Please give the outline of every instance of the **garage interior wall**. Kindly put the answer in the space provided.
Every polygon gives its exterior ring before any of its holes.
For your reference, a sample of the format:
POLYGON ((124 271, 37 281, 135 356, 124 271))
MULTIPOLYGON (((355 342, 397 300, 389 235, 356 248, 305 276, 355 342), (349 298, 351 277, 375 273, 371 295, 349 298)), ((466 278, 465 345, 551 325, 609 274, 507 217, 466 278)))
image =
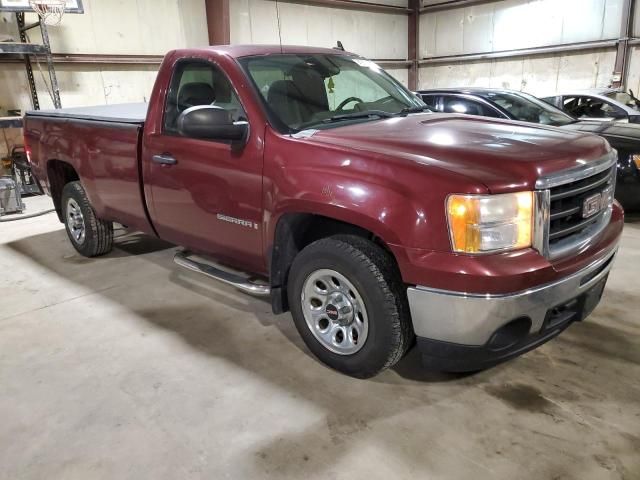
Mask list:
MULTIPOLYGON (((338 40, 342 42, 346 50, 356 53, 371 59, 382 60, 406 61, 408 57, 408 27, 407 14, 403 12, 391 13, 325 6, 281 1, 277 3, 272 0, 231 0, 229 5, 230 9, 230 38, 232 44, 278 44, 278 10, 280 19, 282 43, 292 45, 305 45, 330 48, 336 46, 338 40)), ((408 81, 408 68, 384 68, 406 86, 408 81)), ((407 8, 408 0, 376 0, 374 3, 407 8)))
MULTIPOLYGON (((500 0, 434 11, 425 11, 420 18, 420 39, 419 56, 430 63, 422 62, 419 72, 419 87, 424 88, 451 86, 487 86, 523 90, 540 96, 564 89, 602 87, 610 84, 616 57, 616 41, 620 37, 624 0, 500 0), (460 60, 460 55, 486 54, 516 50, 581 43, 599 41, 607 43, 606 47, 548 54, 534 54, 482 60, 460 60)), ((634 70, 632 84, 637 83, 640 65, 631 60, 634 70)), ((423 0, 423 7, 441 3, 437 0, 423 0)))
MULTIPOLYGON (((204 0, 83 0, 85 14, 66 14, 61 25, 48 28, 53 53, 85 55, 92 58, 80 63, 56 63, 56 71, 63 107, 144 101, 148 99, 159 67, 159 56, 174 48, 207 45, 208 39, 204 0), (156 57, 136 64, 127 56, 156 57)), ((0 117, 12 109, 29 110, 32 106, 24 64, 20 61, 8 61, 0 57, 0 117)), ((45 59, 40 59, 40 69, 36 61, 32 62, 41 109, 54 108, 48 91, 48 75, 45 59)), ((0 39, 19 41, 15 15, 7 12, 0 14, 0 39)), ((7 130, 10 145, 21 143, 21 131, 7 130)), ((38 28, 28 31, 33 43, 42 43, 38 28)), ((27 13, 26 24, 38 19, 34 13, 27 13)), ((3 138, 0 142, 0 155, 5 155, 6 149, 3 138)))
MULTIPOLYGON (((115 57, 123 55, 162 55, 172 48, 207 45, 208 41, 203 0, 83 0, 85 14, 66 14, 61 25, 48 28, 53 53, 109 55, 115 57)), ((56 68, 62 103, 66 107, 94 104, 145 101, 151 90, 159 64, 124 64, 119 62, 111 64, 107 63, 85 64, 57 63, 56 68)), ((24 110, 31 108, 31 103, 24 65, 20 63, 2 63, 0 78, 0 111, 14 108, 24 110)), ((0 23, 0 35, 18 38, 15 15, 3 12, 0 23)), ((52 108, 52 102, 37 66, 34 61, 34 75, 37 83, 41 108, 52 108)), ((32 42, 41 43, 38 29, 29 30, 32 42)), ((27 23, 36 20, 35 14, 27 14, 27 23)), ((47 76, 46 64, 41 60, 42 72, 47 76)))

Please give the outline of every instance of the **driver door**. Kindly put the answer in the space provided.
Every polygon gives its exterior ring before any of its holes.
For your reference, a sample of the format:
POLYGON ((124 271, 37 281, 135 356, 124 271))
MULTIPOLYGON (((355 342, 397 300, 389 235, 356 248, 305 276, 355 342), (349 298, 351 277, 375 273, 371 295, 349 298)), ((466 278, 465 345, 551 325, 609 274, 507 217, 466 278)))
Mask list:
POLYGON ((146 136, 143 158, 145 185, 150 205, 150 214, 154 227, 161 239, 212 255, 235 266, 258 271, 263 271, 261 231, 262 213, 262 150, 260 142, 251 142, 251 136, 243 147, 232 146, 228 141, 191 138, 180 135, 177 126, 178 117, 187 108, 198 105, 214 105, 229 110, 234 120, 246 120, 245 112, 227 77, 219 67, 210 62, 194 59, 187 59, 176 64, 165 104, 162 132, 146 136))

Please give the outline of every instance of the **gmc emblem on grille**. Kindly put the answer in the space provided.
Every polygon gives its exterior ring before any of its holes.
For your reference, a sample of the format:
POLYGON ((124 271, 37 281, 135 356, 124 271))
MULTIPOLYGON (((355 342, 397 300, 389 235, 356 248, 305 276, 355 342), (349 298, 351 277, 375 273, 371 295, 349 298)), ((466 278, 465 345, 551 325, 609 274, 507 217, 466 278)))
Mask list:
POLYGON ((601 207, 602 199, 602 194, 598 193, 591 196, 585 199, 583 203, 582 214, 582 218, 588 218, 596 214, 600 211, 601 207))

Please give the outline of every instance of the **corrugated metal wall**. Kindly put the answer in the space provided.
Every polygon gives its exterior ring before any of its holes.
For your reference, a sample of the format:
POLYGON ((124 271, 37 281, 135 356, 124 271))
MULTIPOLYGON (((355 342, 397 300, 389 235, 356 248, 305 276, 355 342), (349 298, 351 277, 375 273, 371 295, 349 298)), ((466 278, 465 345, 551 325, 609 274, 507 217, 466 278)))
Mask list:
POLYGON ((485 61, 457 62, 450 64, 434 65, 420 68, 419 88, 474 86, 522 90, 540 96, 550 95, 559 90, 588 88, 608 85, 614 68, 616 51, 612 49, 606 49, 587 52, 531 56, 508 59, 497 59, 485 61))
POLYGON ((501 51, 618 38, 621 21, 623 0, 503 0, 496 2, 423 14, 420 23, 420 58, 439 56, 501 51))
MULTIPOLYGON (((620 35, 623 0, 501 0, 483 4, 424 13, 420 20, 420 57, 425 58, 494 52, 603 40, 616 40, 620 35)), ((524 90, 539 95, 548 94, 560 89, 606 86, 610 83, 615 61, 615 47, 575 52, 524 56, 505 59, 466 61, 453 61, 449 63, 424 65, 419 70, 419 87, 424 88, 466 85, 500 87, 524 90)), ((640 79, 640 66, 632 60, 635 69, 633 74, 636 84, 640 79)), ((424 5, 439 4, 441 0, 423 0, 424 5)))
MULTIPOLYGON (((359 11, 358 10, 280 2, 278 6, 280 17, 282 43, 287 44, 333 47, 339 39, 348 50, 373 59, 398 60, 406 60, 408 53, 408 23, 406 14, 359 11)), ((276 4, 273 0, 234 0, 230 3, 231 43, 246 43, 275 44, 279 43, 276 4)), ((407 69, 388 69, 388 71, 406 85, 407 81, 407 69)), ((406 7, 407 0, 377 0, 377 3, 406 7)))
MULTIPOLYGON (((53 52, 100 54, 160 55, 171 49, 190 46, 201 46, 209 43, 205 15, 204 0, 84 0, 85 15, 67 14, 60 26, 48 28, 53 52)), ((157 65, 93 65, 65 64, 56 66, 62 103, 66 107, 83 105, 138 101, 148 98, 156 75, 157 65)), ((31 109, 29 89, 23 65, 2 63, 0 67, 0 114, 8 109, 31 109)), ((18 38, 14 15, 3 12, 0 16, 0 36, 18 38)), ((37 66, 34 62, 34 74, 37 83, 41 108, 52 108, 52 103, 37 66)), ((38 32, 34 28, 32 42, 42 42, 38 32)), ((35 20, 35 14, 28 14, 27 22, 35 20)), ((46 77, 46 65, 41 66, 46 77)))

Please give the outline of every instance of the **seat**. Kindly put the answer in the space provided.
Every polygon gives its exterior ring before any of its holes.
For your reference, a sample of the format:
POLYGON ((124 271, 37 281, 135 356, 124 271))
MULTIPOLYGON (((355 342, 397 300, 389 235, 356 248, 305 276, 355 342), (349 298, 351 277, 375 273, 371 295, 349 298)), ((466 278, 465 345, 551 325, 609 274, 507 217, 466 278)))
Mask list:
POLYGON ((180 114, 188 108, 198 105, 208 105, 214 102, 215 98, 215 90, 208 83, 200 82, 193 82, 185 84, 181 87, 175 100, 171 100, 171 95, 167 103, 165 128, 169 131, 175 132, 177 120, 180 114))
POLYGON ((210 105, 215 101, 216 97, 215 90, 210 84, 203 82, 192 82, 184 85, 180 88, 177 99, 179 113, 190 107, 200 105, 210 105))
POLYGON ((286 125, 297 126, 313 119, 315 114, 329 111, 328 99, 324 81, 318 73, 310 69, 296 68, 291 73, 292 80, 279 80, 272 83, 267 94, 267 102, 273 110, 286 125))
POLYGON ((267 97, 267 101, 269 105, 279 118, 288 126, 294 126, 303 123, 302 103, 303 103, 301 94, 292 80, 279 80, 272 83, 268 91, 267 97))

